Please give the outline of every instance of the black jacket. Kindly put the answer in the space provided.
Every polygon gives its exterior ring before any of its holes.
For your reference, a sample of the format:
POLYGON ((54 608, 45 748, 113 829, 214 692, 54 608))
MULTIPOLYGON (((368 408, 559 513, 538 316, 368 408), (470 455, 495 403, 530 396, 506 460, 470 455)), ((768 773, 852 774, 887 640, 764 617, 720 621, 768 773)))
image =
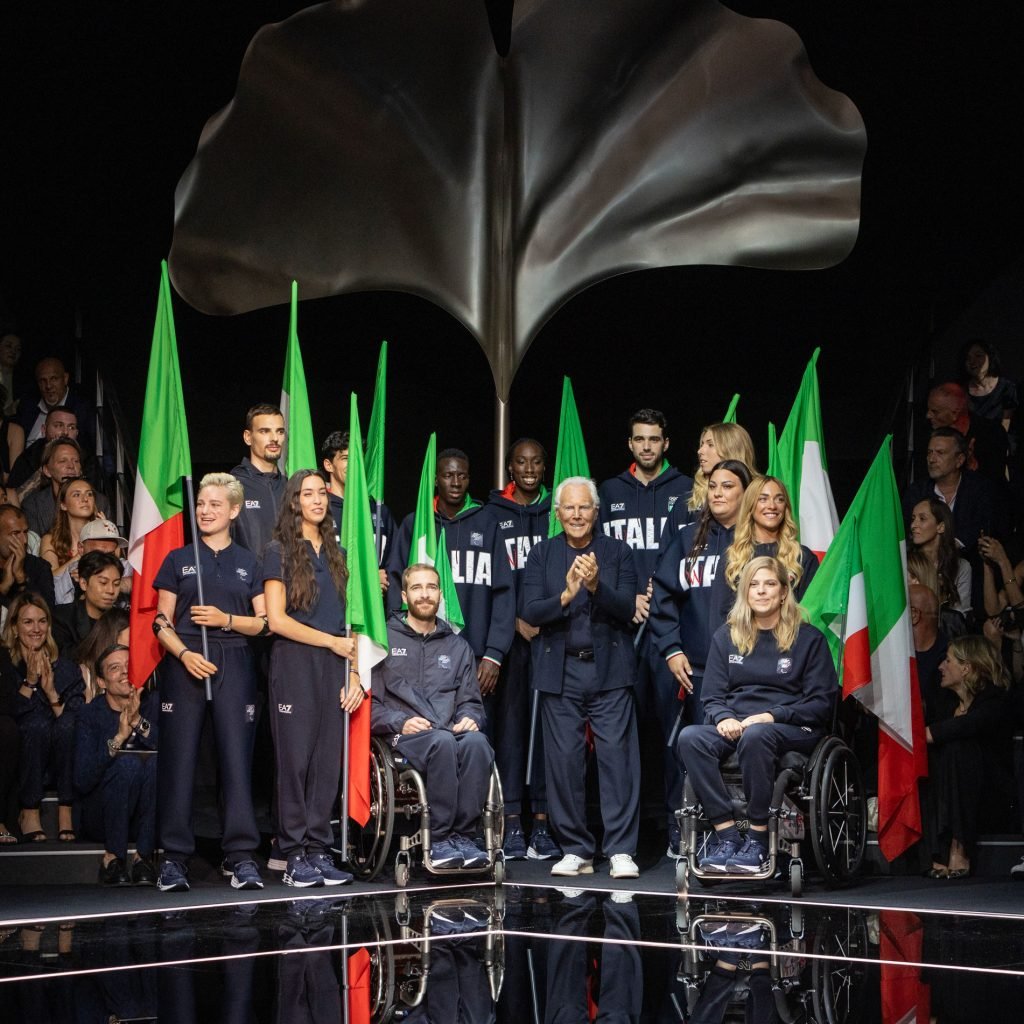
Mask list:
POLYGON ((235 541, 261 558, 272 537, 287 482, 287 478, 278 469, 271 473, 263 473, 254 467, 249 457, 245 457, 231 472, 243 485, 245 497, 241 511, 235 520, 232 534, 235 541))

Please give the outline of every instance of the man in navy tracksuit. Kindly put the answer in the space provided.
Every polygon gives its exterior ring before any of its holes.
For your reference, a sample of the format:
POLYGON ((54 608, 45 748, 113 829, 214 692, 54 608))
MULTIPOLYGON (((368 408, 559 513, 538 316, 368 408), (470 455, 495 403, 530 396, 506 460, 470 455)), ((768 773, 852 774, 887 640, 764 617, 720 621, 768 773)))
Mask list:
POLYGON ((248 410, 243 438, 250 455, 230 471, 243 485, 245 497, 242 509, 234 524, 232 536, 235 541, 261 558, 272 537, 287 480, 277 467, 283 453, 286 431, 284 418, 278 406, 264 403, 253 406, 248 410))
POLYGON ((678 714, 678 687, 655 644, 647 621, 649 613, 651 581, 664 546, 662 541, 667 522, 676 505, 684 506, 694 481, 670 465, 665 457, 669 447, 666 417, 657 409, 640 409, 630 417, 627 446, 634 460, 629 469, 600 485, 600 522, 605 534, 625 542, 633 549, 638 585, 634 623, 638 631, 635 639, 638 655, 636 694, 641 721, 657 723, 655 735, 660 735, 664 767, 664 794, 671 845, 678 847, 674 812, 682 802, 682 773, 673 756, 665 754, 664 749, 678 714))
POLYGON ((388 622, 388 656, 372 670, 371 730, 375 734, 389 737, 395 750, 424 775, 430 808, 431 843, 429 857, 435 868, 482 867, 489 860, 471 840, 486 799, 494 757, 490 745, 480 729, 486 722, 477 679, 476 660, 470 646, 437 616, 440 600, 439 578, 435 568, 420 563, 405 570, 400 590, 409 612, 392 614, 388 622))
POLYGON ((604 832, 603 847, 610 860, 612 878, 636 878, 639 872, 632 857, 636 850, 639 803, 639 753, 634 700, 635 660, 630 621, 634 613, 637 588, 632 552, 626 544, 596 531, 599 499, 594 482, 582 477, 568 477, 556 489, 555 508, 564 532, 532 548, 526 568, 523 615, 541 630, 532 645, 532 685, 540 694, 540 710, 544 733, 547 790, 552 825, 566 855, 551 868, 554 876, 592 874, 596 841, 586 822, 585 778, 586 774, 585 730, 588 723, 594 740, 604 832))
POLYGON ((496 523, 513 576, 516 593, 515 635, 502 667, 491 723, 503 791, 506 821, 504 850, 507 859, 551 859, 561 857, 561 851, 548 832, 543 746, 539 724, 535 734, 530 785, 530 803, 534 818, 528 850, 521 823, 522 803, 529 749, 531 720, 530 669, 531 643, 539 631, 522 617, 524 571, 531 547, 548 537, 551 497, 543 482, 546 470, 546 452, 537 440, 522 437, 510 446, 506 463, 511 482, 502 490, 492 490, 485 509, 496 523))
MULTIPOLYGON (((483 506, 469 497, 469 461, 465 453, 457 449, 445 449, 437 455, 435 522, 438 536, 444 527, 452 574, 465 623, 461 636, 469 643, 477 659, 477 676, 484 698, 494 692, 503 660, 511 644, 515 626, 515 595, 512 574, 495 521, 483 511, 483 506)), ((408 564, 415 514, 410 514, 402 522, 389 559, 387 604, 389 612, 402 609, 401 576, 408 564)))

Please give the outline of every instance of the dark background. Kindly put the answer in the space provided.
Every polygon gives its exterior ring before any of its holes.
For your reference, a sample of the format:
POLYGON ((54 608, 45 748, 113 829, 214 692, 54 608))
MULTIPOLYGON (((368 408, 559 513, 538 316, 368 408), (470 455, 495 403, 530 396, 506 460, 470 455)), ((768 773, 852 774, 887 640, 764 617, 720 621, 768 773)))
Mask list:
MULTIPOLYGON (((1024 177, 1024 95, 1020 59, 1024 6, 1018 1, 957 5, 911 0, 880 2, 737 0, 726 5, 743 14, 781 19, 800 33, 818 77, 854 100, 868 126, 861 231, 854 253, 836 269, 805 273, 698 267, 644 272, 599 284, 567 304, 540 333, 519 371, 511 396, 512 435, 535 434, 554 451, 562 373, 572 375, 594 474, 601 479, 626 467, 626 415, 640 405, 660 406, 669 416, 675 464, 690 472, 700 426, 720 418, 733 391, 741 391, 740 420, 751 431, 763 460, 767 420, 783 424, 810 351, 821 344, 820 376, 828 452, 838 504, 843 510, 885 432, 903 425, 901 402, 908 368, 934 350, 940 376, 950 369, 954 346, 975 332, 999 341, 1012 376, 1020 377, 1024 300, 1019 189, 1024 177)), ((230 100, 245 47, 260 25, 285 18, 305 4, 280 2, 120 2, 94 4, 5 3, 1 14, 3 147, 0 214, 0 297, 27 339, 23 369, 46 351, 70 352, 78 316, 83 341, 116 388, 131 433, 137 438, 160 263, 169 248, 173 225, 173 194, 208 117, 230 100)), ((422 300, 390 292, 302 302, 299 322, 317 438, 346 423, 349 390, 359 392, 366 426, 379 341, 390 340, 387 500, 399 515, 411 508, 427 434, 470 452, 478 498, 491 486, 493 387, 483 352, 457 322, 422 300)), ((198 314, 178 298, 175 313, 196 472, 232 466, 240 457, 243 413, 252 402, 279 397, 287 332, 286 306, 223 320, 198 314)))

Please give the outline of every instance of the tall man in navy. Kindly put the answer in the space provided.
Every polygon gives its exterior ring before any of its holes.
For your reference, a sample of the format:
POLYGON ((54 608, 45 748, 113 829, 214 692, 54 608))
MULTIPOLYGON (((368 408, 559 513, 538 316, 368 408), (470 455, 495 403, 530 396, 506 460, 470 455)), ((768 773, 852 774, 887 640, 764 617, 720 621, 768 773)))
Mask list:
POLYGON ((665 755, 665 747, 678 712, 677 684, 653 641, 651 631, 646 625, 650 610, 651 581, 663 547, 661 542, 666 523, 675 505, 686 501, 694 481, 669 464, 666 455, 670 445, 666 418, 660 410, 645 408, 635 412, 629 419, 627 447, 634 460, 628 469, 600 486, 600 520, 604 533, 628 544, 633 551, 638 577, 638 590, 633 621, 639 632, 636 694, 641 722, 653 724, 653 735, 663 737, 658 749, 662 755, 665 803, 670 837, 669 856, 678 855, 678 832, 674 812, 682 802, 682 773, 672 754, 665 755))
POLYGON ((475 658, 469 645, 437 616, 440 602, 439 576, 433 566, 414 564, 403 571, 402 597, 408 608, 407 614, 393 613, 388 622, 389 656, 372 670, 371 732, 390 737, 392 745, 416 769, 424 773, 430 808, 431 845, 430 859, 435 868, 482 867, 488 860, 471 839, 486 799, 494 756, 486 737, 479 731, 486 720, 477 682, 475 658))
POLYGON ((286 477, 279 471, 278 464, 283 454, 286 435, 285 421, 280 409, 275 405, 264 403, 252 406, 247 413, 243 439, 250 452, 230 473, 242 483, 245 492, 244 503, 232 529, 232 538, 260 558, 272 537, 286 483, 286 477))
POLYGON ((524 618, 541 629, 533 644, 533 686, 540 694, 550 821, 566 855, 552 867, 552 875, 571 876, 593 873, 595 841, 586 824, 585 775, 585 729, 588 721, 594 738, 604 830, 604 852, 610 857, 612 878, 635 878, 639 874, 632 857, 636 850, 639 800, 639 753, 634 703, 635 659, 630 623, 636 606, 636 574, 631 550, 625 543, 595 532, 600 501, 593 480, 572 476, 561 483, 555 493, 555 510, 564 533, 533 547, 527 560, 524 618))
MULTIPOLYGON (((448 448, 437 455, 435 514, 435 528, 438 534, 444 528, 453 577, 465 623, 461 636, 469 643, 477 659, 477 676, 482 696, 489 696, 496 687, 502 662, 512 642, 516 610, 512 573, 494 520, 469 494, 469 459, 460 449, 448 448)), ((403 520, 389 560, 388 611, 401 610, 402 575, 409 561, 415 514, 410 514, 403 520)))

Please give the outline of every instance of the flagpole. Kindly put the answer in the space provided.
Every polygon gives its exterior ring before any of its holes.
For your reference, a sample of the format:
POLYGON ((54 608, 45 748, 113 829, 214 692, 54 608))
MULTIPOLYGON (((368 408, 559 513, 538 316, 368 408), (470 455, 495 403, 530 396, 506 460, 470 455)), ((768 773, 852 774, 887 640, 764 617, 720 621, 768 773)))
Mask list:
POLYGON ((349 962, 347 908, 343 909, 341 920, 342 938, 342 987, 343 991, 342 1008, 343 1015, 342 1020, 343 1024, 350 1024, 350 979, 349 962))
MULTIPOLYGON (((348 857, 348 803, 350 738, 351 716, 350 711, 344 710, 344 743, 342 765, 342 777, 340 809, 340 818, 342 861, 347 863, 348 857)), ((350 660, 344 659, 345 671, 343 691, 346 696, 350 681, 350 660)), ((347 637, 351 635, 350 626, 347 622, 343 633, 347 637)))
POLYGON ((528 757, 525 778, 525 785, 529 786, 531 782, 534 753, 535 737, 539 695, 539 691, 534 690, 532 696, 531 717, 528 747, 528 757))
POLYGON ((377 557, 378 568, 382 568, 381 532, 381 519, 382 515, 381 511, 382 503, 380 500, 375 498, 376 515, 375 528, 375 549, 377 557))
POLYGON ((506 470, 505 457, 509 442, 510 422, 510 416, 509 403, 496 395, 495 400, 495 449, 494 456, 495 488, 500 489, 505 485, 505 474, 506 470))
MULTIPOLYGON (((191 474, 184 477, 186 494, 188 504, 195 557, 196 579, 198 599, 201 606, 205 604, 203 591, 200 550, 201 539, 197 526, 193 485, 191 474)), ((209 651, 207 627, 200 624, 202 652, 204 660, 209 661, 209 651)), ((205 684, 205 698, 208 703, 212 703, 212 687, 211 678, 207 675, 204 680, 205 684)))

